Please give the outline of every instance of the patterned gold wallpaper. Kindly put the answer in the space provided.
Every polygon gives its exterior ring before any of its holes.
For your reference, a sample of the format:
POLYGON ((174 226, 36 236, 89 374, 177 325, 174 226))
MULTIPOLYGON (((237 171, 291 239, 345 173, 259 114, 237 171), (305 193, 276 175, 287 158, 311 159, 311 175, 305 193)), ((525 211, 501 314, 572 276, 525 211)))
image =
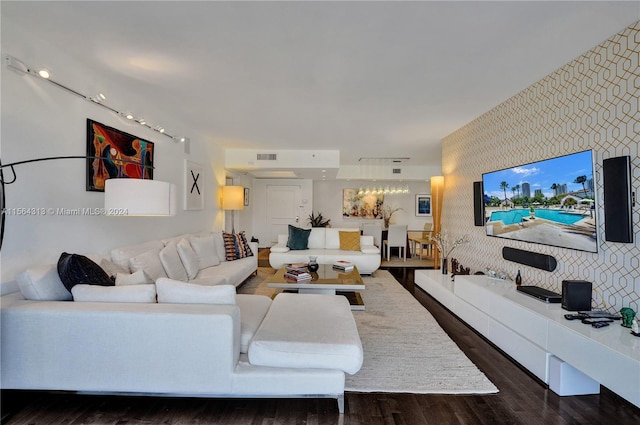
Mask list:
POLYGON ((445 178, 445 189, 443 213, 443 229, 453 236, 467 234, 470 242, 457 248, 452 255, 473 271, 488 268, 505 270, 514 280, 517 269, 521 270, 524 284, 539 285, 560 293, 562 279, 583 279, 593 282, 596 306, 614 311, 626 306, 640 311, 640 234, 639 203, 633 208, 634 244, 605 242, 604 237, 602 178, 602 161, 607 158, 630 154, 632 163, 632 187, 636 193, 640 185, 640 64, 640 20, 618 34, 509 99, 443 139, 443 171, 445 178), (598 252, 592 253, 485 236, 485 228, 473 226, 473 182, 481 180, 483 173, 588 149, 593 149, 596 193, 598 252), (559 265, 554 272, 547 272, 504 260, 501 254, 503 245, 551 255, 557 259, 559 265))

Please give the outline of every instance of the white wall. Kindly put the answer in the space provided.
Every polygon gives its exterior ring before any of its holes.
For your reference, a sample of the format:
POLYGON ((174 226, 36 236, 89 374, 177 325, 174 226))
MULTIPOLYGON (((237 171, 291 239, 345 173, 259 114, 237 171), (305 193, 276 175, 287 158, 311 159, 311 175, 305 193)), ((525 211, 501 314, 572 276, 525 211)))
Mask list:
MULTIPOLYGON (((173 217, 115 217, 80 215, 74 216, 47 212, 43 215, 25 215, 7 214, 5 236, 0 255, 2 268, 0 277, 3 282, 13 280, 18 272, 31 265, 56 262, 63 251, 83 253, 106 253, 110 248, 157 238, 208 229, 222 228, 223 220, 217 201, 217 188, 224 183, 223 152, 196 134, 191 134, 190 154, 184 154, 183 145, 175 143, 167 137, 133 123, 45 81, 13 72, 3 66, 1 85, 1 150, 3 164, 39 157, 86 154, 86 119, 89 118, 155 143, 155 179, 175 183, 178 188, 178 214, 173 217), (203 164, 204 175, 205 210, 184 212, 185 158, 203 164)), ((58 160, 16 166, 17 182, 5 186, 6 207, 10 209, 23 208, 54 209, 99 208, 103 206, 104 193, 85 191, 86 167, 84 160, 58 160)), ((7 33, 3 27, 2 51, 18 56, 36 50, 36 46, 24 44, 19 34, 7 33)), ((70 61, 59 68, 76 66, 70 61)), ((10 179, 10 172, 5 170, 5 179, 10 179)), ((70 87, 74 81, 65 81, 70 87)))
MULTIPOLYGON (((342 211, 343 189, 365 187, 374 183, 370 181, 346 180, 333 180, 331 181, 315 181, 313 185, 313 211, 322 213, 324 217, 331 219, 331 227, 362 228, 363 223, 371 222, 373 220, 343 218, 342 211)), ((407 224, 409 230, 423 230, 425 222, 432 222, 432 217, 415 217, 415 199, 417 194, 430 194, 430 182, 404 182, 409 184, 410 194, 386 195, 384 201, 385 205, 402 208, 392 216, 391 223, 400 224, 407 224)))

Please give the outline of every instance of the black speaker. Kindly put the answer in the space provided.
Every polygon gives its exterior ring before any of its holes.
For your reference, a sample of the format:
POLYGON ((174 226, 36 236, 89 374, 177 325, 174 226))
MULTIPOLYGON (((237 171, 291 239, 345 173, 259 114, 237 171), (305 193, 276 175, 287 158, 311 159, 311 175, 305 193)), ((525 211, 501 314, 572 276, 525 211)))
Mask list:
POLYGON ((563 309, 570 311, 591 311, 592 287, 592 283, 584 280, 562 280, 562 286, 561 305, 563 309))
POLYGON ((603 160, 603 180, 604 212, 605 240, 613 242, 633 243, 632 208, 634 202, 631 190, 631 169, 629 156, 622 156, 603 160))
POLYGON ((475 226, 485 226, 484 196, 483 185, 482 181, 478 181, 473 183, 474 203, 474 222, 475 226))
POLYGON ((504 259, 526 265, 547 271, 551 271, 555 270, 557 263, 556 259, 552 256, 518 249, 509 247, 503 247, 502 254, 504 259))

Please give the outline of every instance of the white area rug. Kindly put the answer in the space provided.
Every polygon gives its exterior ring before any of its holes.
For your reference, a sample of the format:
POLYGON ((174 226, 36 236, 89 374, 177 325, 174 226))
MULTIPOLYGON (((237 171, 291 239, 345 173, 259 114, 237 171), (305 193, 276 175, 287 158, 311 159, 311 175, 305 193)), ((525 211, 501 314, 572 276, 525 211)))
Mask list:
MULTIPOLYGON (((365 304, 366 311, 355 311, 354 314, 364 349, 364 365, 358 373, 346 376, 346 390, 357 392, 385 392, 463 394, 496 393, 497 389, 475 365, 465 355, 441 328, 431 314, 386 271, 378 270, 373 277, 364 277, 366 288, 361 294, 365 304)), ((268 268, 260 268, 258 276, 239 288, 239 292, 272 295, 274 290, 260 284, 272 270, 268 268)))

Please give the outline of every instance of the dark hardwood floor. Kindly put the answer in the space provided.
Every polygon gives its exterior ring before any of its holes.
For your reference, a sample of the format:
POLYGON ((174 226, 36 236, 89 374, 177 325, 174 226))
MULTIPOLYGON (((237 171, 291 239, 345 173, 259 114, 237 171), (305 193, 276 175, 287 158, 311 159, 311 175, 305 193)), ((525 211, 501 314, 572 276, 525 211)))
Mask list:
POLYGON ((432 314, 456 343, 499 389, 500 393, 488 395, 456 395, 376 394, 346 393, 346 414, 338 415, 335 399, 207 399, 83 395, 29 391, 2 392, 2 424, 119 424, 221 424, 225 425, 334 424, 368 425, 373 424, 417 425, 422 424, 525 424, 529 425, 572 424, 640 425, 640 410, 604 388, 600 395, 559 397, 459 320, 413 284, 414 270, 398 268, 389 270, 432 314))

